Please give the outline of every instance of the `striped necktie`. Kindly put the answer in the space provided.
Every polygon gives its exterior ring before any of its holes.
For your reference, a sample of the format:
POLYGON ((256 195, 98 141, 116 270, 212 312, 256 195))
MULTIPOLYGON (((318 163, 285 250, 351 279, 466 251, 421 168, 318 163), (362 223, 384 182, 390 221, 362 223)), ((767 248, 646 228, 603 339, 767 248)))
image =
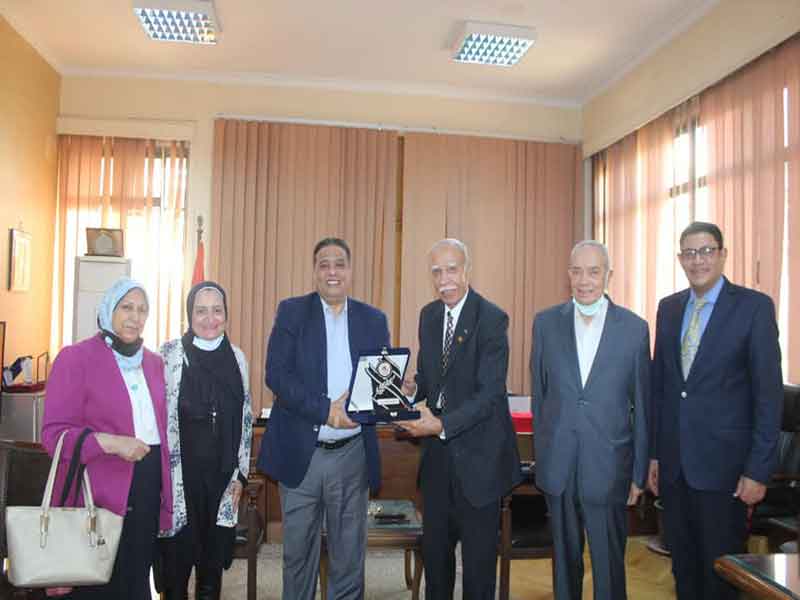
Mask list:
POLYGON ((442 355, 442 373, 446 371, 449 361, 453 338, 453 320, 451 311, 447 310, 447 322, 442 355))
MULTIPOLYGON (((447 323, 445 331, 445 336, 442 355, 442 374, 444 375, 449 361, 453 338, 453 319, 451 311, 448 310, 446 314, 447 318, 447 323)), ((436 408, 440 410, 444 407, 445 402, 444 391, 444 386, 440 390, 439 396, 436 403, 436 408)))
POLYGON ((686 331, 681 344, 681 361, 684 379, 687 379, 699 346, 700 340, 700 313, 708 300, 701 298, 695 301, 695 305, 686 331))

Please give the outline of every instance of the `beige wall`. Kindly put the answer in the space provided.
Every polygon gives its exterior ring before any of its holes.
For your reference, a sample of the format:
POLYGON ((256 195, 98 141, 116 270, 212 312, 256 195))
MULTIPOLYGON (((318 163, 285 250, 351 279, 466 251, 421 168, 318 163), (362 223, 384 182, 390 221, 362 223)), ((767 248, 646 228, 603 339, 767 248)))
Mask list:
POLYGON ((0 320, 7 322, 6 363, 19 355, 41 353, 49 348, 51 293, 56 197, 56 128, 60 91, 60 77, 19 34, 0 16, 0 320), (31 290, 27 292, 8 292, 9 246, 9 228, 16 227, 21 223, 24 230, 32 234, 33 245, 31 290))
POLYGON ((737 69, 800 30, 800 0, 722 0, 718 4, 690 28, 657 51, 618 82, 586 104, 583 113, 583 138, 584 156, 589 156, 604 148, 737 69))
POLYGON ((141 135, 151 130, 153 136, 160 136, 166 127, 183 127, 192 130, 189 187, 190 223, 194 223, 197 214, 203 214, 210 231, 211 167, 214 118, 219 115, 342 123, 399 126, 412 129, 435 129, 552 141, 564 140, 577 141, 582 137, 580 109, 553 107, 522 103, 484 102, 446 98, 299 88, 295 87, 111 77, 85 77, 65 76, 62 83, 60 131, 77 133, 93 131, 92 121, 105 121, 102 127, 113 128, 117 135, 141 135))

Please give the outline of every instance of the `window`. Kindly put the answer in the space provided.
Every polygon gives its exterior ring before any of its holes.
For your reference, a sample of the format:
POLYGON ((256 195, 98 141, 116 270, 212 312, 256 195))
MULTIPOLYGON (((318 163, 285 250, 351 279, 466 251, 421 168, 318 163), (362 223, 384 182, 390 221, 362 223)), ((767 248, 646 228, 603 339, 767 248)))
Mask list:
POLYGON ((85 136, 61 136, 59 143, 59 187, 54 287, 53 350, 72 342, 74 258, 86 253, 85 227, 110 227, 124 229, 125 256, 131 260, 131 276, 146 286, 151 306, 144 334, 145 344, 152 349, 181 334, 184 256, 185 198, 188 168, 188 148, 184 143, 116 138, 96 138, 85 136))
POLYGON ((694 220, 716 222, 722 230, 729 250, 725 274, 735 283, 761 290, 776 300, 785 378, 790 381, 798 379, 790 370, 792 333, 789 321, 792 277, 800 277, 790 266, 790 218, 794 218, 790 206, 790 89, 784 86, 771 93, 753 93, 749 102, 721 93, 704 104, 695 99, 643 127, 594 158, 595 236, 609 245, 616 274, 609 285, 612 297, 642 315, 654 328, 657 300, 689 285, 675 258, 681 231, 694 220), (771 135, 777 125, 779 133, 771 135))

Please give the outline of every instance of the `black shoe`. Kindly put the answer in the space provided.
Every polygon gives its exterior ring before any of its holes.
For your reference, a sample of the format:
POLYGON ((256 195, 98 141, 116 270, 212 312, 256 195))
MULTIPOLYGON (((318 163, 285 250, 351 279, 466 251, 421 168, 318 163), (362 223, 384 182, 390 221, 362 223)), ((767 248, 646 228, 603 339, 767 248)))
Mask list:
POLYGON ((196 569, 197 580, 196 591, 196 596, 197 600, 220 600, 221 588, 222 569, 210 571, 206 570, 202 572, 196 569))

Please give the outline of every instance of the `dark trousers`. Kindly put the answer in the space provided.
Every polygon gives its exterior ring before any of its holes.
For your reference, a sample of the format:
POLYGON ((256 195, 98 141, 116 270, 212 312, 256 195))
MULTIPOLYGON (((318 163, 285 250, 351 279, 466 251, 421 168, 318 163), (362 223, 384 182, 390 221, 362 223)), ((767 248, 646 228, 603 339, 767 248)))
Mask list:
POLYGON ((216 600, 220 597, 223 568, 230 565, 236 528, 216 526, 217 514, 222 496, 229 483, 230 477, 220 471, 218 457, 214 455, 209 461, 193 456, 187 456, 186 448, 182 448, 183 452, 182 472, 187 510, 188 524, 173 538, 161 540, 165 594, 167 600, 185 600, 188 596, 188 584, 193 567, 195 571, 195 597, 201 600, 216 600))
POLYGON ((746 505, 737 498, 733 497, 732 492, 702 491, 691 488, 681 474, 674 482, 660 481, 659 488, 664 507, 663 517, 666 540, 671 550, 672 568, 676 583, 677 597, 681 600, 738 600, 738 591, 715 573, 713 566, 714 560, 724 554, 744 553, 746 540, 746 505))
POLYGON ((203 600, 214 600, 220 598, 223 565, 214 555, 214 550, 203 552, 197 557, 198 549, 195 545, 195 537, 190 530, 191 524, 185 527, 173 538, 161 541, 163 552, 165 557, 164 564, 165 571, 164 576, 165 582, 164 593, 166 600, 184 600, 188 598, 188 584, 193 567, 195 570, 195 598, 203 600))
POLYGON ((107 585, 76 587, 67 598, 73 600, 151 600, 149 577, 156 548, 156 538, 158 531, 161 496, 161 456, 159 446, 151 446, 150 452, 140 461, 135 463, 133 477, 129 494, 127 511, 111 579, 107 585))
POLYGON ((455 546, 460 540, 463 566, 463 600, 493 600, 495 596, 497 547, 500 510, 500 499, 482 507, 475 507, 465 498, 449 453, 444 443, 436 438, 425 453, 420 479, 422 489, 424 521, 422 541, 422 549, 425 573, 425 600, 452 600, 455 580, 455 546))
POLYGON ((584 530, 588 535, 595 600, 625 600, 626 588, 624 563, 627 534, 627 521, 626 506, 624 502, 608 503, 590 503, 581 498, 577 477, 577 468, 574 468, 563 493, 559 495, 545 495, 550 513, 553 537, 555 577, 554 582, 554 595, 557 600, 581 600, 584 572, 583 554, 585 541, 584 530))

